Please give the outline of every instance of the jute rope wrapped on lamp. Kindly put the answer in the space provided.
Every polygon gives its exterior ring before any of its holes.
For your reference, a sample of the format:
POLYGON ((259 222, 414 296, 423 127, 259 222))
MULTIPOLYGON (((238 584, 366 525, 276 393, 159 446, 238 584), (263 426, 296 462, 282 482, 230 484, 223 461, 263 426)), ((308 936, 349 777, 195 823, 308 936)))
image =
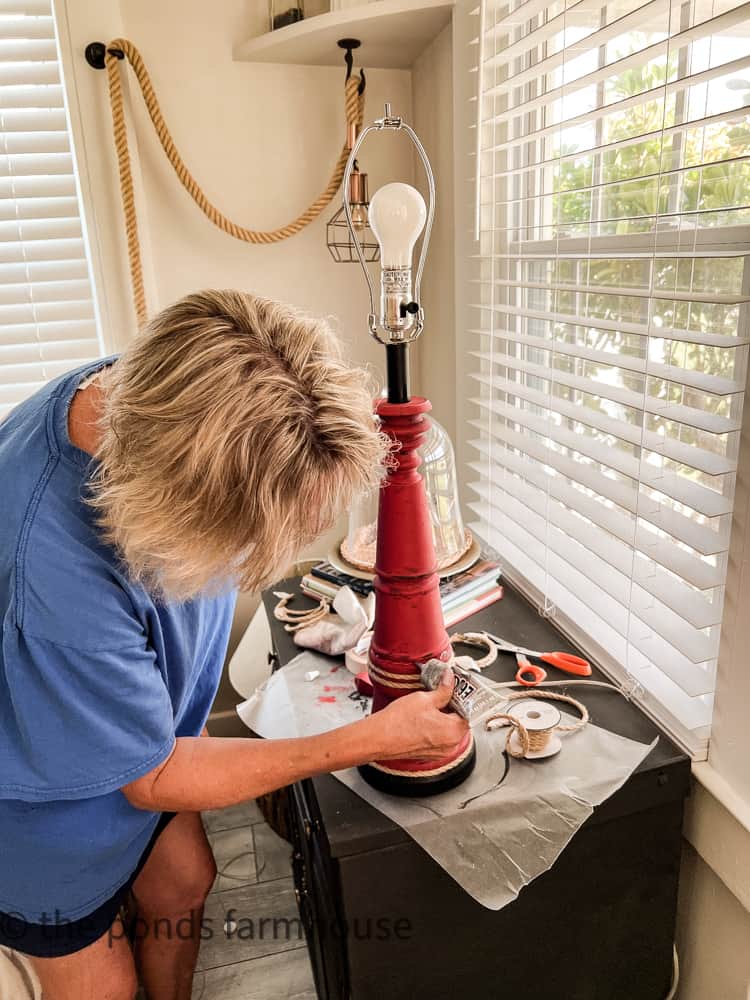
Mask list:
MULTIPOLYGON (((107 72, 114 138, 117 156, 122 202, 126 228, 129 263, 135 310, 139 323, 145 322, 147 313, 136 209, 121 78, 118 62, 126 59, 134 71, 150 118, 163 149, 180 182, 207 218, 220 229, 236 239, 253 244, 270 244, 292 237, 316 219, 335 197, 343 178, 350 149, 348 140, 344 145, 327 186, 314 202, 292 222, 271 231, 252 230, 233 222, 210 201, 182 159, 164 119, 151 80, 140 53, 134 44, 127 39, 117 38, 107 45, 104 54, 104 62, 107 72)), ((345 82, 345 111, 348 135, 358 132, 363 122, 364 110, 363 80, 359 75, 350 75, 345 82)))

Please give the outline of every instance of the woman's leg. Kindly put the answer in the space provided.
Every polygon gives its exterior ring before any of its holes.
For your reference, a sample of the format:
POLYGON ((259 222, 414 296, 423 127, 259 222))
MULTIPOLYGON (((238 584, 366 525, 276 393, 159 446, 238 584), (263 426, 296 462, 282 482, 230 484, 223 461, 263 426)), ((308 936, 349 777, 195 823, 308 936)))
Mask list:
POLYGON ((118 918, 110 930, 91 945, 70 955, 53 958, 30 958, 40 982, 44 1000, 133 1000, 138 986, 132 952, 118 918))
POLYGON ((204 902, 214 883, 216 871, 213 855, 205 834, 199 813, 181 813, 170 822, 158 838, 145 865, 132 886, 137 907, 135 959, 140 979, 150 1000, 189 1000, 200 941, 200 933, 204 902))

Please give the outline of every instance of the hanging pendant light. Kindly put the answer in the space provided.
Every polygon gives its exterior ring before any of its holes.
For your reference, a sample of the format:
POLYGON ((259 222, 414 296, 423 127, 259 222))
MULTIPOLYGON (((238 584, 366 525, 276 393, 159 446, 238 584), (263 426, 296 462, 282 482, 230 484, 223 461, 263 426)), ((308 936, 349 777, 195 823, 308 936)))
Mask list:
MULTIPOLYGON (((353 226, 357 232, 366 262, 378 261, 379 256, 379 245, 370 228, 368 216, 369 204, 367 174, 360 172, 355 160, 349 182, 349 202, 353 226)), ((359 259, 351 234, 344 207, 342 205, 327 223, 327 246, 334 260, 340 263, 359 263, 359 259)))
MULTIPOLYGON (((369 225, 369 212, 368 179, 367 174, 360 171, 357 161, 355 160, 348 180, 348 199, 352 221, 366 261, 373 262, 378 260, 380 252, 379 244, 369 225)), ((327 222, 327 246, 334 260, 339 263, 359 263, 360 259, 353 239, 350 227, 343 204, 327 222)), ((346 50, 347 81, 352 73, 353 61, 352 50, 359 47, 361 43, 355 39, 340 39, 338 46, 346 50)), ((347 144, 349 151, 353 148, 358 138, 358 130, 356 124, 350 124, 347 135, 347 144)), ((364 90, 365 83, 364 70, 360 74, 362 81, 360 91, 364 90)))

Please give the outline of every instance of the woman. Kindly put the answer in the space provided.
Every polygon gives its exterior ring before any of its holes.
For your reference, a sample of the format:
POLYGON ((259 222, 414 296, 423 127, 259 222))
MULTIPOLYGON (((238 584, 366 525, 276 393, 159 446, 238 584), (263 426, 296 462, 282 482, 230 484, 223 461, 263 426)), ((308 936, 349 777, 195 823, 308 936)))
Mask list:
POLYGON ((465 722, 441 711, 450 697, 450 677, 438 692, 411 694, 374 716, 319 737, 273 741, 200 738, 221 674, 237 588, 255 589, 268 583, 364 489, 378 483, 385 444, 375 428, 364 374, 343 362, 329 328, 284 306, 241 293, 209 291, 190 296, 161 312, 121 357, 97 361, 55 380, 14 410, 0 426, 0 606, 4 622, 0 665, 0 943, 31 956, 47 1000, 132 1000, 139 977, 151 1000, 188 999, 200 936, 140 933, 134 955, 117 920, 121 903, 132 892, 143 929, 160 920, 196 928, 216 871, 199 812, 229 806, 308 776, 382 758, 445 756, 464 736, 465 722))

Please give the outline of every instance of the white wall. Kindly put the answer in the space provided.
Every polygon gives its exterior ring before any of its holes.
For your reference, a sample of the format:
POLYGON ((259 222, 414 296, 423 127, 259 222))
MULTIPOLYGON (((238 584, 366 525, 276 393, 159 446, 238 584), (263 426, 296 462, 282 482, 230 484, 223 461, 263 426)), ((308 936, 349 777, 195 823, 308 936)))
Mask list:
MULTIPOLYGON (((231 218, 253 228, 274 228, 299 214, 325 186, 344 140, 343 68, 315 68, 252 64, 232 61, 232 46, 259 28, 258 11, 267 9, 264 2, 180 0, 128 0, 118 6, 110 0, 101 5, 81 0, 65 0, 81 107, 86 158, 92 176, 94 227, 108 247, 106 287, 119 306, 124 278, 122 242, 118 253, 112 252, 113 230, 121 231, 104 74, 88 68, 81 52, 91 38, 108 39, 122 32, 140 48, 178 149, 209 197, 231 218)), ((151 311, 190 291, 204 286, 237 287, 293 302, 315 313, 331 315, 349 346, 351 356, 380 370, 382 353, 366 332, 367 307, 363 279, 357 267, 334 264, 325 246, 325 221, 339 204, 297 237, 272 246, 251 246, 231 239, 206 220, 180 186, 157 141, 132 76, 129 81, 135 128, 131 133, 141 166, 140 229, 150 263, 151 311)), ((410 148, 390 135, 367 147, 363 159, 374 187, 392 177, 413 178, 410 148)), ((386 99, 407 116, 411 111, 410 74, 406 71, 367 71, 367 118, 380 114, 386 99)), ((127 340, 133 316, 110 333, 115 343, 127 340)))
POLYGON ((681 985, 678 995, 679 1000, 747 1000, 750 995, 750 914, 691 846, 686 844, 682 859, 681 882, 678 912, 678 946, 681 962, 681 985))
MULTIPOLYGON (((444 425, 454 442, 456 435, 456 352, 454 283, 452 279, 454 262, 454 179, 452 55, 452 30, 450 24, 416 60, 412 73, 413 126, 417 132, 430 160, 436 183, 436 213, 422 293, 426 319, 425 329, 413 352, 416 389, 430 398, 435 416, 444 425)), ((415 182, 426 197, 426 181, 421 162, 415 154, 415 182)))

